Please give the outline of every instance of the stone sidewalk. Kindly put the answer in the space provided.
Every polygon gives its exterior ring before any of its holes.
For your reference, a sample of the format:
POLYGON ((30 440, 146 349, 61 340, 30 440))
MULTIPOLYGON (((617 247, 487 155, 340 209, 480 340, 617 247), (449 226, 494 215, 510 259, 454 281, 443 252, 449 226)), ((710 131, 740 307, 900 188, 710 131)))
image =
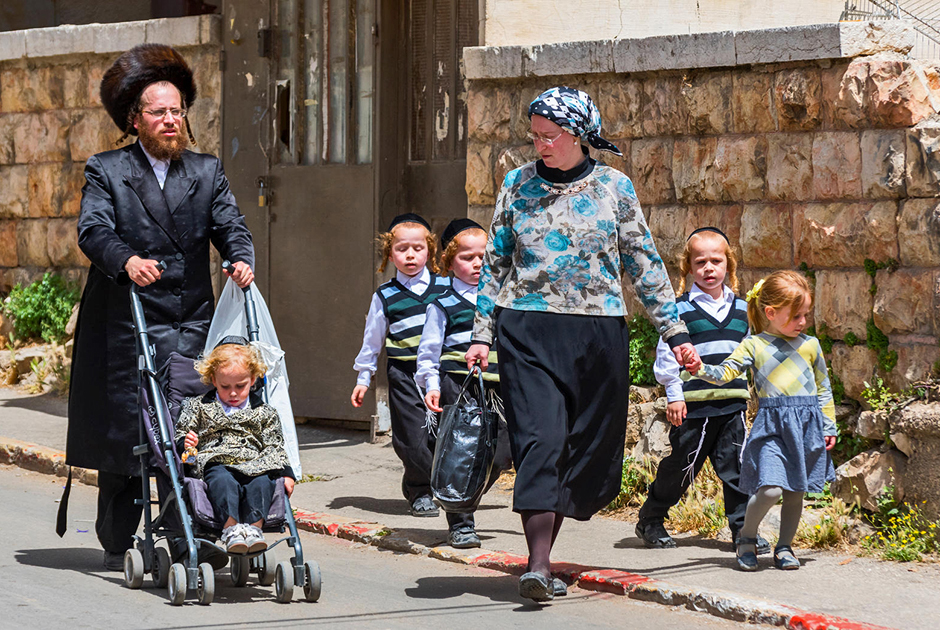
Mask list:
MULTIPOLYGON (((705 611, 728 618, 784 625, 794 628, 863 628, 869 625, 928 630, 940 627, 940 611, 936 605, 940 568, 933 564, 898 564, 831 553, 797 550, 804 567, 798 572, 773 571, 768 557, 761 557, 763 570, 747 575, 734 570, 734 560, 727 543, 686 535, 676 536, 679 547, 673 550, 646 550, 633 533, 634 524, 596 516, 591 522, 566 522, 553 553, 557 571, 582 588, 623 593, 632 597, 705 611)), ((433 520, 409 517, 406 503, 400 496, 400 467, 387 437, 371 445, 365 432, 301 425, 298 430, 304 472, 316 479, 297 485, 292 502, 304 528, 393 549, 518 573, 524 565, 526 547, 517 515, 510 511, 511 493, 497 486, 485 498, 476 518, 484 549, 461 553, 446 546, 446 523, 443 515, 433 520)), ((28 396, 0 388, 0 437, 0 459, 16 450, 21 464, 53 470, 56 452, 65 448, 65 401, 52 395, 28 396), (48 449, 17 447, 16 441, 42 445, 48 449)), ((48 527, 54 527, 54 513, 50 513, 48 527)))

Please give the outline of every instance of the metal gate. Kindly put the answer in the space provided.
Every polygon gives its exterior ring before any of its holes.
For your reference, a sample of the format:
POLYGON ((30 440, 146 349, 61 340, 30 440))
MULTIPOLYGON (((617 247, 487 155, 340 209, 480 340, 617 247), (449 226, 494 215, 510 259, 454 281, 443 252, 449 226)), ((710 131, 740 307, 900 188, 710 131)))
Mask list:
POLYGON ((357 410, 348 401, 356 377, 351 367, 361 341, 365 315, 373 290, 384 278, 377 277, 373 237, 396 213, 417 210, 438 224, 466 213, 465 174, 466 108, 459 68, 461 46, 476 44, 476 0, 412 0, 408 3, 373 0, 230 0, 223 5, 224 82, 223 87, 223 162, 255 239, 258 281, 268 300, 291 375, 291 396, 296 416, 363 421, 382 414, 384 378, 378 378, 379 395, 357 410))

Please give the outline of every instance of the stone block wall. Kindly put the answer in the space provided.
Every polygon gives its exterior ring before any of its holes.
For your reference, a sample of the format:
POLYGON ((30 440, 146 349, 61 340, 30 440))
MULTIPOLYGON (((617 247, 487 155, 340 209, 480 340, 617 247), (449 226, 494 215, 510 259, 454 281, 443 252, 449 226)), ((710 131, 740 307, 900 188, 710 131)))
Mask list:
POLYGON ((503 177, 510 170, 538 157, 524 133, 528 130, 527 105, 542 90, 561 83, 586 90, 598 103, 604 123, 603 135, 619 146, 625 157, 595 156, 631 176, 660 252, 677 281, 677 260, 689 233, 697 227, 716 224, 728 234, 741 259, 741 295, 761 276, 779 268, 803 268, 816 282, 815 325, 835 341, 828 361, 853 399, 877 371, 893 387, 902 388, 931 371, 940 354, 940 72, 936 63, 906 57, 913 37, 904 23, 875 25, 842 24, 752 32, 566 44, 557 46, 467 49, 469 137, 467 183, 471 217, 488 225, 503 177), (888 351, 897 352, 897 364, 890 372, 877 367, 877 353, 864 344, 871 323, 889 337, 888 351), (658 68, 650 68, 650 50, 656 50, 658 68))
POLYGON ((121 134, 101 105, 98 89, 104 72, 124 50, 141 43, 164 43, 177 47, 194 71, 199 93, 188 118, 199 143, 195 150, 218 154, 221 133, 220 114, 221 85, 219 23, 218 15, 101 25, 68 26, 0 33, 0 298, 18 283, 30 283, 47 271, 54 271, 83 282, 89 263, 77 246, 77 218, 79 213, 85 161, 95 153, 116 148, 121 134))

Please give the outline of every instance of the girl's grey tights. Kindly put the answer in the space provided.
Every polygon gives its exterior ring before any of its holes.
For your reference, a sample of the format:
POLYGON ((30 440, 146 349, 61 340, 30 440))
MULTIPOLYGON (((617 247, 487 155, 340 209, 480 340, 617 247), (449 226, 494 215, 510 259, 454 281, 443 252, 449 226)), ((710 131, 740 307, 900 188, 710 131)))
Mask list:
MULTIPOLYGON (((750 498, 747 505, 744 524, 739 534, 739 538, 746 538, 755 539, 758 533, 758 526, 771 507, 782 497, 783 501, 780 518, 780 531, 777 546, 790 545, 796 533, 801 515, 803 493, 785 490, 777 486, 762 486, 750 498)), ((739 549, 740 553, 753 552, 757 549, 752 545, 741 545, 739 549)))

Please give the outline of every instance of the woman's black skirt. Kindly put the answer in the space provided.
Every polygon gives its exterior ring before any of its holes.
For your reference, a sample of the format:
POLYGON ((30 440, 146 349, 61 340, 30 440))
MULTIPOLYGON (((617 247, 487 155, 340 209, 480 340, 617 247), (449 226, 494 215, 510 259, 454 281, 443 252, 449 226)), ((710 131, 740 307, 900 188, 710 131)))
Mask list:
POLYGON ((502 309, 497 316, 496 328, 501 385, 516 475, 513 511, 548 511, 585 521, 613 500, 620 491, 629 390, 629 348, 627 323, 624 318, 560 314, 502 309))

